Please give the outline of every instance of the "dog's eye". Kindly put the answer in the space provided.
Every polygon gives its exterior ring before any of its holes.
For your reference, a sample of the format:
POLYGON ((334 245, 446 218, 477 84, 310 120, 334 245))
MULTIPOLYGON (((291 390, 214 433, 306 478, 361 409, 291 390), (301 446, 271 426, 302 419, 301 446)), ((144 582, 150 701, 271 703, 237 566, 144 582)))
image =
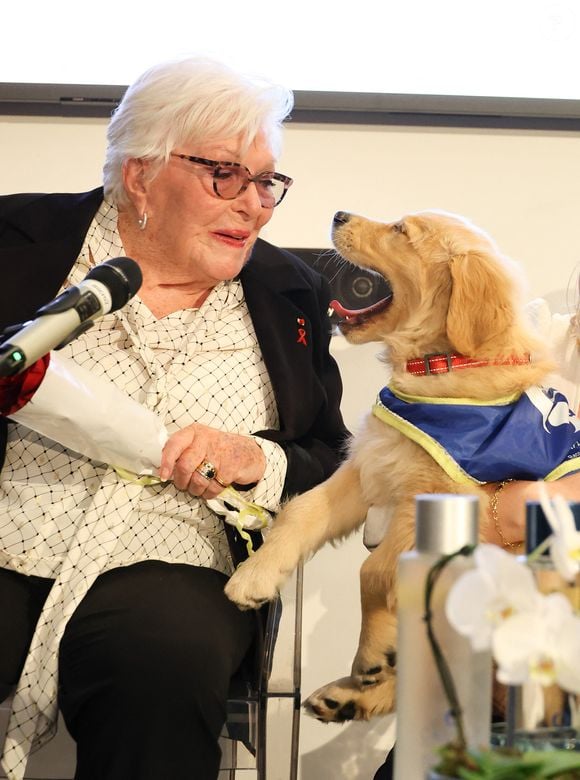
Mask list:
POLYGON ((399 221, 401 222, 394 223, 393 226, 393 231, 396 233, 407 234, 407 230, 404 221, 399 221))

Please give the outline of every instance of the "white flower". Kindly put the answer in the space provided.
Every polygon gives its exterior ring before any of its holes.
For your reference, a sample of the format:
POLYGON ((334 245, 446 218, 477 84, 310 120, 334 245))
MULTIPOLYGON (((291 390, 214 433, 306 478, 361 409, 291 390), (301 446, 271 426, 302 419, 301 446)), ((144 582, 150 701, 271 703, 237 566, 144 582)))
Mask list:
POLYGON ((541 597, 534 611, 520 613, 512 616, 497 627, 493 634, 492 646, 494 659, 498 665, 497 679, 504 684, 519 685, 531 679, 545 686, 556 684, 568 692, 580 693, 580 619, 574 615, 569 600, 559 592, 541 597))
POLYGON ((550 500, 545 486, 541 481, 538 485, 541 506, 553 532, 550 545, 550 553, 554 566, 562 577, 569 582, 573 581, 580 570, 580 533, 576 529, 574 516, 568 503, 562 496, 556 495, 550 500))
POLYGON ((488 649, 491 645, 492 632, 502 622, 514 615, 535 610, 541 597, 536 587, 533 575, 529 568, 514 557, 497 546, 489 544, 481 544, 474 551, 475 568, 462 575, 453 585, 446 601, 446 615, 451 625, 461 634, 470 638, 474 650, 478 651, 488 649))

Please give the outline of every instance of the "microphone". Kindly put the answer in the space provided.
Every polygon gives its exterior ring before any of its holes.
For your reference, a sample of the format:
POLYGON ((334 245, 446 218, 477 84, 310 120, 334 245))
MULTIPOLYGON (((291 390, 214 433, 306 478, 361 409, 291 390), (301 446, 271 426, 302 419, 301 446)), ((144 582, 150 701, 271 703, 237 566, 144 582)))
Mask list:
POLYGON ((56 298, 38 310, 34 319, 23 324, 11 327, 4 331, 4 337, 9 336, 0 345, 0 377, 12 376, 24 370, 53 349, 60 349, 89 329, 97 319, 108 313, 122 308, 138 291, 142 283, 142 275, 138 264, 130 258, 120 256, 93 267, 81 283, 66 290, 56 298))

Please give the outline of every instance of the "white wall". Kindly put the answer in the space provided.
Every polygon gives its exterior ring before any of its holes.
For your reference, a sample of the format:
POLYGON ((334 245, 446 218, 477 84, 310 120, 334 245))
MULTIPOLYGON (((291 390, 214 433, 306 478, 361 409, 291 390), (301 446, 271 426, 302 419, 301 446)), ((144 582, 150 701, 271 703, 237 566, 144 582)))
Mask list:
MULTIPOLYGON (((391 219, 409 211, 435 207, 463 213, 492 234, 505 252, 523 263, 530 282, 529 297, 543 295, 563 311, 570 280, 580 261, 580 134, 560 132, 439 129, 368 126, 288 124, 285 153, 278 168, 295 178, 295 184, 267 229, 264 237, 283 246, 328 247, 330 223, 335 210, 349 210, 379 219, 391 219)), ((106 120, 0 117, 0 193, 31 191, 81 191, 99 185, 106 120)), ((358 569, 365 553, 358 534, 339 547, 322 550, 306 567, 303 688, 304 696, 321 685, 348 672, 359 634, 358 569)), ((303 717, 301 743, 301 780, 370 780, 392 738, 392 718, 370 723, 328 727, 303 717)), ((333 344, 345 381, 344 417, 352 428, 369 407, 384 380, 384 368, 375 359, 375 346, 352 348, 339 339, 333 344)))
MULTIPOLYGON (((576 233, 580 202, 580 133, 513 130, 455 129, 295 124, 288 123, 286 147, 279 169, 293 176, 296 182, 263 236, 283 246, 328 247, 331 218, 336 210, 349 210, 379 219, 390 219, 409 211, 434 207, 462 213, 490 232, 505 252, 526 265, 533 294, 561 295, 580 256, 580 240, 576 233)), ((106 119, 0 117, 0 193, 20 191, 80 191, 98 185, 105 142, 106 119)))

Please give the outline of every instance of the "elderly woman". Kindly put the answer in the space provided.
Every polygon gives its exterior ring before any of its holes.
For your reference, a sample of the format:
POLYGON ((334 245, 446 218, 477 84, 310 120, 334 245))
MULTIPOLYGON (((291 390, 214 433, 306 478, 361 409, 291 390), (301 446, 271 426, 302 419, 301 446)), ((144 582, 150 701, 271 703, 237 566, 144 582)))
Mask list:
POLYGON ((249 500, 275 512, 284 496, 304 491, 329 476, 336 467, 347 435, 339 410, 342 383, 329 351, 327 282, 292 255, 257 238, 293 181, 275 170, 283 122, 293 103, 288 90, 248 79, 215 62, 193 58, 153 67, 129 87, 109 126, 103 188, 82 194, 0 196, 1 327, 26 320, 63 288, 81 282, 91 267, 119 254, 136 259, 144 276, 140 292, 122 310, 109 314, 63 350, 65 356, 106 379, 164 420, 170 435, 163 452, 158 486, 123 481, 112 468, 85 458, 19 424, 10 423, 0 485, 0 696, 17 689, 2 762, 9 778, 22 778, 29 750, 49 735, 59 706, 77 745, 77 780, 203 780, 217 777, 220 758, 218 743, 230 680, 253 643, 256 615, 239 611, 222 591, 238 554, 237 541, 205 502, 232 484, 249 500))

